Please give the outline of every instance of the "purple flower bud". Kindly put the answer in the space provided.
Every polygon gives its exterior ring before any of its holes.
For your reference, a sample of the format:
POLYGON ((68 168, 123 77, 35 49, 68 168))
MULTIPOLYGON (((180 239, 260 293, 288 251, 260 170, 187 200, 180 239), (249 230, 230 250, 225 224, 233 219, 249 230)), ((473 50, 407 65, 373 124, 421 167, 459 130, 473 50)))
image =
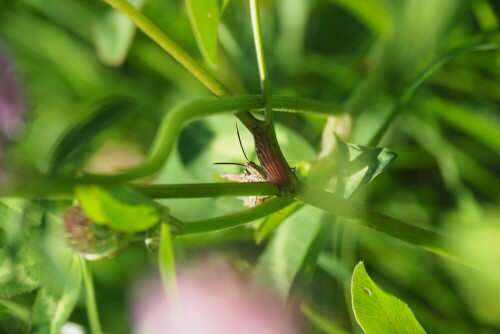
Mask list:
POLYGON ((20 88, 18 80, 12 64, 5 51, 0 46, 0 186, 4 186, 9 181, 7 176, 5 153, 8 142, 16 138, 22 131, 24 127, 24 123, 23 119, 26 111, 24 96, 20 88))
POLYGON ((17 137, 24 127, 24 119, 26 111, 25 99, 19 85, 19 82, 12 63, 4 50, 0 48, 0 137, 11 141, 17 137))
POLYGON ((98 225, 89 220, 85 215, 81 207, 76 206, 68 209, 64 215, 64 229, 66 233, 66 242, 75 252, 82 253, 89 260, 95 260, 116 255, 129 241, 129 237, 127 234, 113 230, 103 225, 98 225))

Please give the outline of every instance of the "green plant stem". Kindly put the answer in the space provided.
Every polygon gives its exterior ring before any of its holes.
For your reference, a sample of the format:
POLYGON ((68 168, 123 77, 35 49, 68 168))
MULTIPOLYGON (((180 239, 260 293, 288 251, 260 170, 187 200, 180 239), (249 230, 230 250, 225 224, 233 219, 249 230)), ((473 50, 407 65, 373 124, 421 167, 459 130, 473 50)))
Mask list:
POLYGON ((499 44, 480 44, 476 45, 461 47, 443 55, 436 60, 418 75, 406 88, 396 102, 394 106, 382 125, 367 145, 372 147, 377 146, 387 131, 394 121, 405 109, 408 102, 413 96, 417 88, 427 79, 449 61, 465 53, 473 52, 494 50, 499 48, 499 44))
POLYGON ((210 232, 237 227, 276 212, 286 207, 294 202, 294 200, 290 198, 277 197, 269 200, 255 207, 226 215, 192 222, 186 222, 183 227, 183 230, 178 234, 179 236, 210 232))
POLYGON ((261 182, 239 183, 233 182, 235 183, 209 183, 187 184, 143 185, 130 185, 136 190, 151 198, 159 199, 160 198, 195 198, 218 197, 256 196, 276 196, 280 194, 277 189, 267 182, 261 182))
POLYGON ((433 232, 413 226, 391 217, 380 213, 365 206, 343 198, 317 187, 301 183, 296 198, 305 203, 316 207, 344 218, 355 221, 361 224, 396 238, 418 246, 431 252, 451 259, 455 261, 463 263, 464 262, 444 248, 448 242, 447 239, 433 232))
POLYGON ((91 333, 96 334, 102 334, 102 331, 98 313, 92 276, 90 267, 87 260, 82 256, 80 256, 80 261, 82 269, 83 280, 85 289, 85 295, 86 307, 90 328, 91 333))
POLYGON ((159 255, 159 266, 161 274, 163 285, 169 301, 173 309, 175 310, 178 303, 178 293, 176 276, 175 271, 175 260, 173 251, 172 238, 170 231, 170 228, 168 223, 165 222, 161 224, 161 231, 159 255))
MULTIPOLYGON (((260 95, 205 99, 191 102, 178 107, 170 111, 163 120, 155 137, 154 141, 145 161, 136 167, 114 175, 103 175, 86 173, 77 181, 82 182, 93 182, 97 183, 106 182, 123 182, 154 174, 161 168, 168 157, 178 135, 185 124, 194 119, 226 112, 233 112, 236 110, 243 110, 262 109, 263 105, 262 100, 260 95)), ((302 111, 311 110, 316 113, 321 113, 330 114, 324 105, 307 100, 278 97, 272 100, 276 103, 279 110, 295 112, 302 111)), ((274 138, 277 144, 276 139, 269 134, 265 134, 270 138, 274 138)))
POLYGON ((220 82, 195 60, 181 47, 176 43, 160 29, 127 1, 125 0, 104 0, 110 5, 125 15, 142 31, 183 66, 214 94, 217 96, 226 96, 230 94, 220 82))
POLYGON ((249 0, 253 34, 259 71, 264 104, 265 108, 265 118, 266 124, 271 124, 273 120, 273 111, 271 101, 271 96, 269 79, 265 57, 262 39, 262 34, 261 30, 259 9, 258 4, 258 0, 249 0))

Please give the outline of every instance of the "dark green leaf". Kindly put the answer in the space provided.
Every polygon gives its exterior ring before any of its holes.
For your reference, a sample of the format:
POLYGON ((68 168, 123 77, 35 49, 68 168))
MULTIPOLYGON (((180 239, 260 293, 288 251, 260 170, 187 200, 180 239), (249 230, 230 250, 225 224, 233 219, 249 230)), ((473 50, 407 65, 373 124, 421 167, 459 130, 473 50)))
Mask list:
POLYGON ((94 112, 75 124, 63 135, 55 149, 51 159, 49 170, 52 172, 57 172, 61 170, 64 165, 73 160, 77 159, 81 159, 82 155, 89 146, 89 142, 104 129, 115 124, 131 111, 133 103, 129 98, 119 98, 106 102, 94 112))
POLYGON ((0 249, 0 297, 8 297, 16 295, 38 288, 42 283, 42 276, 41 272, 40 259, 36 251, 31 248, 23 247, 17 254, 13 255, 6 249, 0 249))
POLYGON ((213 67, 217 66, 217 55, 218 29, 219 17, 218 0, 185 0, 188 14, 194 34, 200 50, 203 56, 205 61, 208 65, 213 67))
POLYGON ((354 16, 370 30, 375 34, 380 36, 386 39, 390 38, 393 33, 393 29, 394 29, 390 11, 379 1, 361 1, 339 0, 329 0, 332 2, 348 11, 354 16))
POLYGON ((426 332, 419 323, 410 308, 404 302, 380 289, 371 279, 367 274, 363 263, 359 263, 355 268, 353 273, 351 290, 353 309, 358 323, 367 334, 409 333, 421 334, 426 332))

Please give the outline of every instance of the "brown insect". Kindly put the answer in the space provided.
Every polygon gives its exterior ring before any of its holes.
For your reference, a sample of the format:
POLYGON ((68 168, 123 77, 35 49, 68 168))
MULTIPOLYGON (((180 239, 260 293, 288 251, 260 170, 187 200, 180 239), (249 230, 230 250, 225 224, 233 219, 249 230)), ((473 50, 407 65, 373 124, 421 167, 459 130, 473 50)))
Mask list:
MULTIPOLYGON (((236 124, 237 134, 240 146, 244 155, 246 159, 246 164, 239 163, 227 162, 213 163, 219 165, 237 165, 243 167, 244 173, 238 174, 222 173, 221 177, 227 180, 237 182, 269 182, 269 178, 264 168, 249 160, 244 150, 241 140, 237 123, 236 124)), ((250 196, 248 197, 240 197, 243 201, 245 206, 249 207, 253 207, 264 202, 269 199, 269 196, 250 196)))

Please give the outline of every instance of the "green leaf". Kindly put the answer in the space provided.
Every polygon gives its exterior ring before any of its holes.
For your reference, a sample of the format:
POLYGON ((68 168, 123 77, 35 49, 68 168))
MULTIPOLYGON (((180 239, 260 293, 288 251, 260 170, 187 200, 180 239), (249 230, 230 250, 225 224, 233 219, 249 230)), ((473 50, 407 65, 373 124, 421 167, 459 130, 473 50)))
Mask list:
POLYGON ((205 61, 209 66, 213 67, 217 66, 217 52, 219 13, 218 4, 218 0, 185 0, 189 19, 199 48, 205 61))
POLYGON ((359 19, 359 21, 363 24, 376 35, 378 35, 387 39, 391 37, 394 29, 392 20, 389 9, 388 9, 386 4, 382 1, 347 0, 330 0, 330 1, 343 8, 359 19))
POLYGON ((267 248, 259 259, 255 270, 255 274, 258 280, 266 283, 273 287, 281 296, 285 297, 288 293, 296 276, 304 265, 312 245, 321 229, 321 218, 323 211, 310 206, 306 206, 294 214, 288 219, 280 225, 267 248))
POLYGON ((61 328, 72 313, 78 299, 81 285, 81 269, 76 255, 71 258, 71 261, 68 265, 66 275, 63 280, 59 279, 55 279, 48 282, 42 288, 39 292, 33 308, 32 323, 32 333, 37 334, 59 334, 61 328))
POLYGON ((78 185, 76 188, 76 196, 78 199, 81 207, 85 213, 86 216, 93 222, 99 224, 104 224, 107 222, 108 218, 102 207, 100 195, 101 189, 100 187, 93 185, 78 185))
POLYGON ((72 126, 62 137, 53 152, 50 164, 49 171, 54 172, 60 171, 64 165, 71 161, 82 159, 82 155, 89 147, 89 143, 103 130, 109 126, 114 125, 132 110, 131 106, 133 105, 132 101, 128 98, 121 97, 106 102, 93 113, 85 117, 72 126))
POLYGON ((36 251, 31 248, 24 247, 14 256, 6 249, 0 249, 0 297, 11 297, 38 288, 42 283, 40 260, 36 251))
POLYGON ((259 225, 256 231, 255 236, 256 242, 260 243, 272 233, 281 223, 287 219, 294 213, 302 207, 297 201, 289 206, 283 209, 278 212, 268 216, 264 218, 262 222, 259 225))
MULTIPOLYGON (((125 60, 135 35, 136 27, 127 17, 120 12, 114 9, 109 9, 98 18, 94 26, 94 43, 99 57, 104 64, 111 66, 120 66, 125 60)), ((127 0, 135 7, 140 10, 144 5, 147 0, 127 0)))
POLYGON ((396 153, 384 148, 374 148, 347 143, 338 137, 336 137, 337 147, 337 184, 333 192, 347 198, 351 197, 355 191, 366 185, 389 166, 397 157, 396 153))
POLYGON ((86 214, 91 220, 96 219, 94 222, 103 223, 117 230, 128 232, 136 232, 145 230, 153 226, 165 217, 166 211, 150 199, 139 193, 124 185, 112 185, 102 186, 84 185, 78 187, 77 193, 81 205, 86 214))
POLYGON ((224 12, 230 0, 219 0, 220 15, 221 17, 224 12))
POLYGON ((371 279, 367 274, 363 263, 361 262, 355 267, 352 278, 352 283, 351 288, 353 309, 357 321, 366 334, 407 333, 421 334, 426 333, 415 317, 409 306, 397 298, 381 290, 371 279))

